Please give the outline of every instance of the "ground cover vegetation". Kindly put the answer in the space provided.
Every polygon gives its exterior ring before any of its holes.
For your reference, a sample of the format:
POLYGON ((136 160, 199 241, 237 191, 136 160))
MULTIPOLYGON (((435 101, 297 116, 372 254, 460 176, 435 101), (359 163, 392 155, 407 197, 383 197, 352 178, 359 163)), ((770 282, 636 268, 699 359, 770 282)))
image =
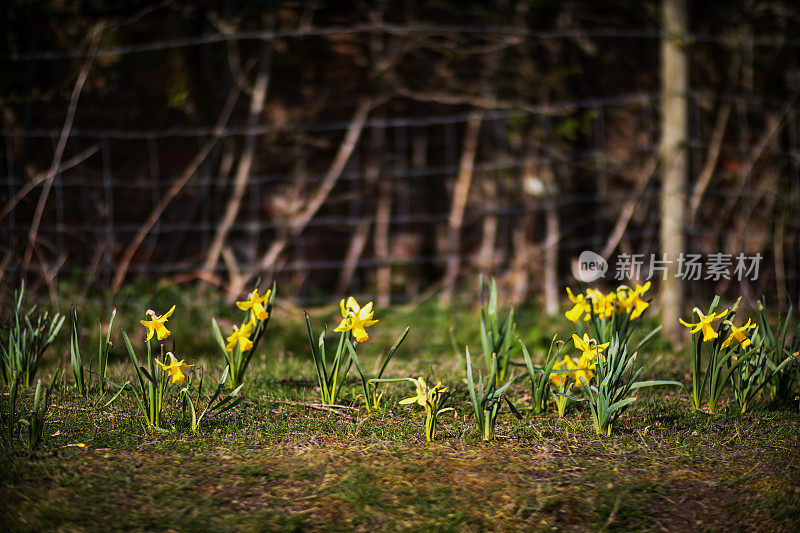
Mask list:
POLYGON ((541 317, 535 304, 512 311, 500 302, 495 284, 481 282, 477 300, 445 310, 431 302, 382 310, 353 297, 305 313, 276 297, 278 286, 257 287, 235 305, 192 299, 173 286, 120 294, 117 307, 97 300, 79 307, 62 333, 30 347, 36 363, 27 362, 18 339, 52 328, 61 315, 30 307, 19 292, 2 318, 3 394, 0 398, 0 513, 3 530, 191 530, 412 530, 605 529, 630 530, 745 529, 793 530, 800 515, 800 418, 798 414, 800 327, 792 309, 780 316, 768 314, 763 303, 734 302, 724 309, 719 299, 679 319, 693 335, 684 350, 671 351, 657 333, 647 286, 569 290, 569 305, 557 319, 541 317))

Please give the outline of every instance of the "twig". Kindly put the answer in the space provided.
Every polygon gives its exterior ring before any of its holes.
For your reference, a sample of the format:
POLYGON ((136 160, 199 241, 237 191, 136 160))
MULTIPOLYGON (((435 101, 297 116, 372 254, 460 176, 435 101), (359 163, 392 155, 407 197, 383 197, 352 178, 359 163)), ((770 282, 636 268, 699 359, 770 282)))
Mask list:
POLYGON ((615 518, 619 508, 621 502, 622 496, 621 491, 617 496, 611 512, 609 515, 607 520, 599 531, 604 531, 608 529, 608 528, 613 522, 615 518))
MULTIPOLYGON (((251 134, 246 137, 245 144, 237 169, 232 193, 228 201, 222 218, 218 225, 202 270, 208 274, 212 273, 221 253, 228 234, 239 212, 246 188, 253 162, 257 138, 255 134, 251 134)), ((256 126, 264 107, 269 81, 269 73, 271 53, 271 43, 265 43, 255 84, 252 94, 247 122, 248 129, 252 129, 256 126)), ((231 273, 231 283, 235 285, 233 281, 234 273, 231 273)))
POLYGON ((341 412, 340 409, 347 409, 357 411, 359 410, 356 408, 335 404, 327 405, 315 403, 298 402, 286 400, 269 400, 269 402, 300 406, 323 411, 332 412, 339 415, 347 417, 352 417, 350 414, 341 412))
MULTIPOLYGON (((49 171, 45 171, 33 177, 15 193, 15 194, 6 204, 0 212, 0 221, 2 221, 31 190, 49 178, 49 171)), ((71 168, 75 167, 99 151, 100 145, 96 144, 84 150, 77 155, 69 159, 59 166, 55 173, 56 176, 71 168)))
POLYGON ((447 253, 448 255, 446 269, 442 282, 443 289, 440 295, 440 303, 448 304, 452 295, 454 282, 458 276, 459 266, 459 258, 458 253, 461 229, 473 175, 474 164, 477 152, 480 129, 482 121, 482 116, 480 112, 473 112, 467 124, 458 172, 454 188, 448 227, 447 253))
POLYGON ((689 227, 693 226, 694 221, 705 191, 711 180, 719 158, 722 143, 732 107, 731 102, 726 102, 720 110, 709 143, 708 155, 705 161, 699 177, 692 191, 689 210, 689 227))
POLYGON ((773 253, 775 268, 775 274, 778 296, 779 306, 784 307, 787 292, 786 287, 786 275, 784 259, 784 247, 785 241, 784 237, 785 223, 785 212, 779 218, 775 225, 773 244, 773 253))
POLYGON ((602 257, 607 258, 618 245, 632 217, 639 199, 640 199, 655 172, 658 165, 658 158, 654 155, 648 162, 643 171, 639 176, 634 193, 629 196, 620 212, 618 219, 603 248, 601 254, 602 257))
POLYGON ((34 214, 28 236, 28 241, 21 269, 26 270, 30 263, 44 210, 53 182, 59 168, 76 113, 78 101, 98 48, 99 40, 103 27, 102 21, 93 28, 89 54, 82 66, 73 88, 70 98, 65 119, 50 168, 47 173, 44 183, 34 214))
POLYGON ((753 150, 750 156, 741 169, 738 182, 736 185, 738 189, 736 193, 730 196, 730 199, 718 219, 723 221, 727 220, 743 192, 745 186, 756 164, 769 147, 786 124, 789 116, 795 104, 800 96, 800 91, 796 92, 788 105, 784 107, 779 117, 771 114, 767 116, 766 121, 769 126, 753 150))
MULTIPOLYGON (((369 113, 379 102, 372 98, 367 98, 360 102, 354 113, 347 131, 340 145, 339 149, 314 197, 309 201, 304 210, 297 214, 289 223, 290 230, 287 235, 277 238, 259 261, 259 271, 273 268, 279 255, 289 243, 290 239, 298 235, 306 226, 323 204, 336 183, 359 140, 369 113)), ((243 276, 237 285, 231 284, 228 291, 229 297, 235 297, 240 294, 245 284, 256 275, 253 271, 243 276)))
POLYGON ((189 164, 178 179, 167 192, 142 226, 124 252, 112 282, 112 290, 117 291, 120 287, 134 255, 145 238, 170 203, 190 180, 196 171, 209 154, 221 136, 233 110, 236 101, 240 93, 239 88, 233 88, 229 94, 228 99, 223 107, 218 120, 214 128, 212 137, 208 139, 196 156, 189 164))

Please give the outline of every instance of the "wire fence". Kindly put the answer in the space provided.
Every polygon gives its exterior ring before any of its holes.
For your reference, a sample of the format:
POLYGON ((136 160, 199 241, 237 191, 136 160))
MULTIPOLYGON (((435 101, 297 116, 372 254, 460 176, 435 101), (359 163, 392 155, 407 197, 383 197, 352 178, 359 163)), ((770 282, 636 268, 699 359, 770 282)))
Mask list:
MULTIPOLYGON (((237 293, 260 275, 277 278, 298 301, 315 304, 353 292, 378 297, 382 303, 416 300, 456 286, 470 286, 479 273, 497 276, 514 301, 543 298, 547 284, 574 285, 575 260, 583 250, 593 250, 608 259, 610 277, 627 256, 659 254, 659 183, 660 95, 654 86, 641 90, 593 97, 531 98, 525 106, 501 108, 438 101, 419 107, 418 98, 400 92, 365 110, 363 120, 348 116, 369 91, 350 101, 322 102, 313 120, 281 118, 294 104, 262 112, 248 123, 246 109, 254 91, 244 95, 231 120, 217 126, 186 123, 151 128, 145 116, 122 127, 81 117, 81 109, 103 106, 98 90, 81 97, 75 126, 35 120, 5 124, 0 131, 3 283, 12 284, 21 276, 55 287, 60 279, 77 277, 88 287, 106 289, 137 276, 168 277, 178 282, 203 280, 237 293), (46 174, 66 130, 68 139, 54 173, 46 174), (255 148, 251 166, 242 167, 249 141, 255 148), (229 226, 219 233, 229 213, 234 212, 229 226), (458 274, 447 277, 454 263, 458 274)), ((685 284, 690 300, 715 292, 752 297, 776 294, 779 305, 800 297, 800 175, 797 98, 790 95, 724 91, 699 86, 685 95, 689 108, 687 254, 763 257, 757 280, 708 276, 685 284)), ((624 48, 634 41, 646 50, 657 50, 661 32, 628 30, 536 31, 510 28, 374 24, 284 31, 237 32, 77 50, 45 50, 0 54, 3 69, 39 68, 44 62, 65 75, 59 85, 70 85, 80 60, 114 59, 110 66, 92 67, 107 79, 117 70, 130 70, 129 57, 178 53, 190 47, 217 49, 223 57, 233 44, 281 41, 285 49, 311 60, 310 41, 345 35, 362 40, 376 34, 400 38, 436 35, 515 37, 511 48, 549 41, 603 40, 604 46, 624 48)), ((745 36, 733 42, 727 37, 699 34, 690 36, 695 45, 794 50, 800 42, 783 36, 745 36)), ((21 116, 33 99, 8 96, 4 106, 21 116)), ((646 260, 639 282, 651 275, 646 260)), ((221 78, 230 68, 217 66, 221 78)))

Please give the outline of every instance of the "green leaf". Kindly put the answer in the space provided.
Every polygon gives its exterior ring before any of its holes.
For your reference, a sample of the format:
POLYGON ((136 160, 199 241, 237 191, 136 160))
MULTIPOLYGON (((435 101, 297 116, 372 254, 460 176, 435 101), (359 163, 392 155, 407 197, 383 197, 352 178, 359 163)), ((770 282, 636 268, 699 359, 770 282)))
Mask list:
POLYGON ((641 381, 631 384, 630 389, 637 389, 646 387, 659 386, 677 386, 687 390, 684 384, 676 381, 666 380, 651 380, 647 381, 641 381))
POLYGON ((636 400, 636 397, 629 397, 614 403, 608 406, 604 411, 609 414, 613 414, 617 411, 622 409, 636 400))
POLYGON ((394 354, 401 344, 407 335, 411 327, 406 327, 405 329, 392 346, 389 351, 386 357, 381 366, 377 376, 380 378, 384 372, 390 360, 393 358, 394 354))

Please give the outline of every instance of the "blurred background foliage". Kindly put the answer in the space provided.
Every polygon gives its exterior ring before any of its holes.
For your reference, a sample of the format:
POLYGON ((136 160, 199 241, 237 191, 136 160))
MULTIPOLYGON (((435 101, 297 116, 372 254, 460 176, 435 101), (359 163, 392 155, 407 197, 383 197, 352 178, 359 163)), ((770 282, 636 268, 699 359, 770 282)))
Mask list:
POLYGON ((0 47, 0 206, 0 284, 8 295, 23 276, 40 295, 64 290, 78 299, 129 285, 153 295, 153 283, 210 287, 234 297, 248 290, 257 276, 278 279, 280 296, 296 304, 330 303, 351 292, 376 300, 380 306, 475 291, 478 272, 496 276, 507 302, 556 309, 580 251, 591 248, 607 257, 612 271, 619 253, 658 254, 658 145, 660 137, 659 47, 662 39, 678 39, 689 58, 686 252, 763 255, 758 280, 698 280, 685 285, 689 302, 717 293, 754 299, 766 293, 779 307, 800 296, 800 223, 800 170, 797 129, 800 7, 792 1, 691 2, 688 35, 667 37, 660 29, 659 1, 600 2, 555 0, 315 2, 146 2, 9 0, 0 9, 3 38, 0 47))

